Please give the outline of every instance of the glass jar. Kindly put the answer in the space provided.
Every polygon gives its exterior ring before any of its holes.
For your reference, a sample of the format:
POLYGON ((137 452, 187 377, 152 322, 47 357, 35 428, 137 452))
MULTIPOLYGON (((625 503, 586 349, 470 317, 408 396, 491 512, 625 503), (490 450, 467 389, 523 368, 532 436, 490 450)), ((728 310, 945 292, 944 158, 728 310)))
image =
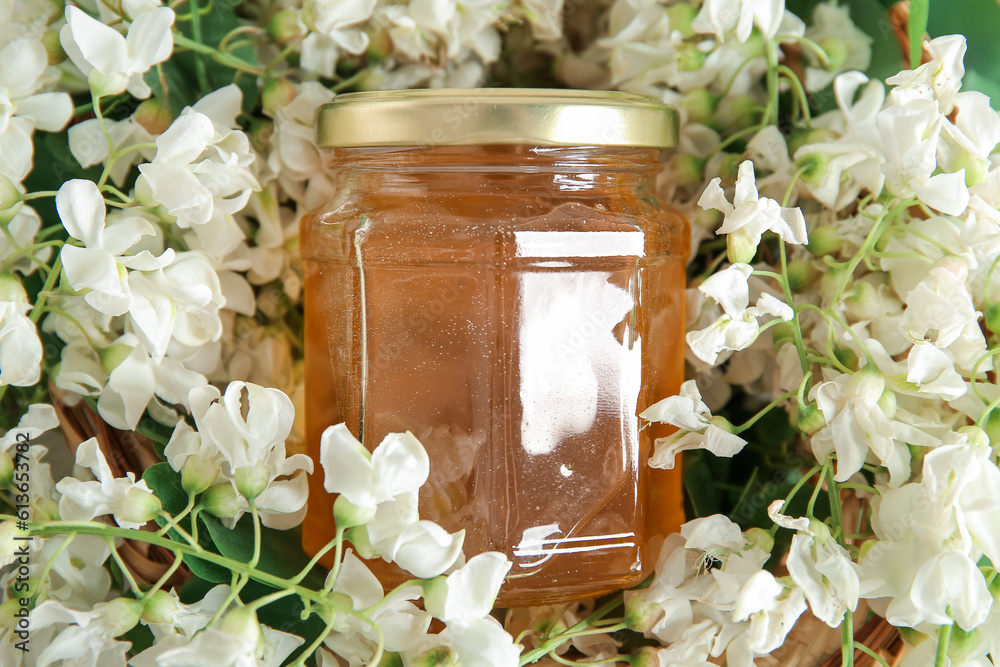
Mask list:
MULTIPOLYGON (((327 426, 344 421, 370 450, 388 433, 410 430, 424 444, 430 459, 430 479, 420 492, 419 514, 452 532, 465 529, 465 555, 500 550, 514 562, 497 604, 501 606, 544 604, 596 595, 639 583, 652 570, 662 538, 683 522, 681 480, 677 472, 647 467, 653 439, 669 434, 659 424, 643 428, 637 414, 657 400, 677 393, 683 375, 685 266, 690 243, 687 222, 655 197, 659 150, 676 145, 675 112, 652 98, 622 93, 548 90, 476 89, 344 94, 319 112, 319 140, 336 172, 333 200, 301 222, 301 250, 305 267, 306 429, 311 456, 318 460, 320 435, 327 426)), ((314 554, 333 537, 332 502, 319 473, 312 476, 310 502, 303 533, 306 550, 314 554)), ((408 575, 378 560, 369 564, 386 586, 396 585, 408 575)))

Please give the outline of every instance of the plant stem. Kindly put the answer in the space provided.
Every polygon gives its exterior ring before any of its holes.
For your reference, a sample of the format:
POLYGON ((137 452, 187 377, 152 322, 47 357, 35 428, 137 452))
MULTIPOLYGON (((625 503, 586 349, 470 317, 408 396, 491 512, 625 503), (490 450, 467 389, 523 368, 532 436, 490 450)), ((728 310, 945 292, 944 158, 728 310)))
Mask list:
POLYGON ((952 625, 945 625, 940 628, 938 636, 938 642, 935 660, 934 667, 944 667, 948 664, 949 660, 947 655, 949 646, 952 629, 952 625))

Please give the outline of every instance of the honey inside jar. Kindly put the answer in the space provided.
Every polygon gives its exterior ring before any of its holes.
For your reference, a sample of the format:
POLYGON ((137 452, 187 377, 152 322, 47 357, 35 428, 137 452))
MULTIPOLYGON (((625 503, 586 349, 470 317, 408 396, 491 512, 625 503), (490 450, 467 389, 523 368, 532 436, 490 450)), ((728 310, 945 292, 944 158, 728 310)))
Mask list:
MULTIPOLYGON (((675 471, 655 471, 646 465, 655 438, 666 434, 656 425, 643 429, 637 414, 657 400, 678 392, 683 370, 684 280, 689 236, 685 220, 655 199, 659 149, 654 145, 546 145, 544 138, 520 137, 498 143, 495 118, 484 137, 462 127, 485 127, 474 106, 463 126, 450 130, 464 142, 374 144, 369 137, 330 149, 330 160, 337 173, 335 198, 301 222, 301 245, 306 273, 306 425, 310 454, 318 460, 320 433, 341 421, 371 450, 388 433, 409 430, 423 443, 430 459, 430 476, 419 496, 420 518, 437 522, 450 532, 465 529, 465 555, 500 550, 514 563, 496 604, 504 606, 550 603, 595 595, 639 583, 651 571, 661 539, 683 521, 680 477, 675 471)), ((303 534, 306 551, 314 554, 335 536, 331 497, 314 474, 303 534)), ((387 588, 409 576, 379 559, 368 563, 387 588)), ((429 97, 448 97, 441 91, 407 91, 429 97)), ((576 102, 557 98, 570 109, 576 102)))

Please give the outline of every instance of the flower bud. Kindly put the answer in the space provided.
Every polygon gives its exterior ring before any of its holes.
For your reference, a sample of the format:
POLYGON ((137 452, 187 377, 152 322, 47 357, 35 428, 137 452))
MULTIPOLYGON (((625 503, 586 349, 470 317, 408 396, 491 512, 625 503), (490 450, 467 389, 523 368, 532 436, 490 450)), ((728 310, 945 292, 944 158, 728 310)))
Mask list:
POLYGON ((796 427, 802 432, 811 435, 817 432, 826 426, 827 422, 821 410, 816 407, 815 403, 805 403, 797 400, 797 406, 796 427))
POLYGON ((274 129, 273 123, 270 119, 253 118, 250 122, 250 126, 247 134, 252 146, 258 151, 262 153, 267 153, 270 149, 270 144, 274 129))
POLYGON ((106 621, 109 628, 108 634, 113 637, 118 637, 135 627, 139 622, 142 612, 142 604, 136 599, 124 597, 120 597, 109 602, 96 605, 95 610, 100 608, 101 614, 106 621))
POLYGON ((736 130, 748 128, 756 124, 761 113, 760 105, 753 97, 744 94, 724 98, 719 104, 716 117, 717 122, 724 127, 736 130))
POLYGON ((994 448, 1000 446, 1000 410, 994 408, 987 416, 984 424, 983 429, 988 436, 994 448))
POLYGON ((302 37, 306 34, 306 29, 299 17, 299 12, 289 9, 280 11, 274 14, 267 25, 267 31, 277 44, 284 46, 293 41, 302 37))
POLYGON ((203 492, 215 483, 219 472, 215 463, 195 453, 187 458, 181 470, 182 487, 188 495, 195 496, 203 492))
POLYGON ((744 535, 747 547, 751 548, 756 547, 766 553, 770 553, 774 546, 774 539, 770 532, 761 528, 755 527, 747 530, 744 535))
POLYGON ((146 624, 174 624, 174 615, 179 609, 176 598, 163 590, 157 590, 150 596, 143 600, 141 618, 146 624))
POLYGON ((630 630, 642 633, 651 631, 660 621, 664 616, 664 611, 660 605, 650 601, 640 592, 632 592, 626 591, 624 595, 625 603, 625 611, 624 620, 630 630))
POLYGON ((661 649, 653 646, 644 646, 631 654, 628 659, 628 663, 633 667, 660 667, 661 663, 659 656, 661 649))
POLYGON ((153 136, 162 134, 169 128, 173 121, 173 116, 168 104, 163 99, 154 97, 141 102, 131 118, 140 125, 153 136))
POLYGON ((60 64, 66 60, 67 55, 61 44, 58 31, 46 31, 41 38, 41 42, 46 51, 47 57, 47 61, 50 66, 55 66, 60 64))
POLYGON ((837 137, 831 130, 825 129, 813 129, 804 131, 793 131, 788 141, 788 146, 789 154, 794 156, 803 146, 820 143, 824 143, 832 140, 837 137))
POLYGON ((741 263, 750 264, 757 252, 757 245, 750 237, 745 226, 732 232, 727 235, 727 253, 728 259, 732 264, 741 263))
POLYGON ((988 450, 990 446, 990 441, 988 436, 984 430, 978 427, 971 425, 959 427, 957 433, 965 437, 970 447, 975 451, 979 451, 988 450))
POLYGON ((211 487, 205 491, 200 500, 208 513, 219 518, 233 518, 244 509, 236 492, 229 483, 223 483, 211 487))
POLYGON ((843 239, 840 233, 832 227, 826 226, 820 226, 810 232, 808 242, 805 247, 815 256, 831 255, 839 252, 843 244, 843 239))
POLYGON ((13 182, 7 177, 0 173, 0 211, 5 212, 11 209, 21 201, 21 193, 13 182))
POLYGON ((694 31, 692 27, 693 21, 697 14, 697 10, 692 6, 685 3, 678 3, 667 8, 668 25, 671 32, 675 31, 680 32, 685 38, 694 35, 694 31))
POLYGON ((264 83, 262 94, 262 104, 265 115, 274 118, 296 97, 297 93, 293 84, 286 79, 270 79, 264 83))
POLYGON ((347 530, 344 536, 346 540, 350 542, 360 557, 364 559, 372 559, 378 557, 380 554, 371 543, 365 526, 356 526, 347 530))
POLYGON ((22 608, 19 597, 25 595, 22 593, 16 593, 0 605, 0 627, 9 628, 16 628, 20 619, 14 615, 19 613, 22 608))
POLYGON ((989 161, 981 159, 975 156, 968 151, 963 149, 956 158, 954 164, 954 170, 965 169, 965 182, 968 187, 972 187, 981 184, 985 181, 991 165, 989 161))
POLYGON ((787 275, 789 286, 792 292, 797 293, 801 293, 809 289, 819 278, 821 274, 811 261, 806 259, 795 259, 787 264, 787 275))
POLYGON ((150 208, 154 208, 160 205, 153 196, 152 190, 144 176, 140 174, 136 180, 134 188, 134 197, 136 201, 144 207, 150 208))
POLYGON ((16 277, 9 273, 0 273, 0 301, 11 302, 17 304, 22 304, 27 303, 27 295, 21 283, 16 277))
POLYGON ((928 639, 930 639, 928 635, 910 627, 898 627, 897 629, 902 639, 908 644, 913 647, 917 646, 928 639))
POLYGON ((875 286, 866 281, 858 281, 844 294, 843 301, 850 315, 855 319, 863 319, 870 320, 880 317, 884 312, 881 308, 881 303, 875 286))
POLYGON ((835 358, 839 361, 846 367, 852 370, 857 370, 860 366, 860 359, 856 352, 850 348, 838 345, 834 345, 833 349, 835 358))
POLYGON ((368 508, 360 507, 352 503, 344 496, 340 494, 334 503, 334 519, 338 527, 346 529, 364 525, 371 521, 375 515, 375 508, 368 508))
POLYGON ((704 178, 705 161, 689 154, 677 154, 673 160, 673 164, 674 178, 677 185, 682 187, 701 183, 704 178))
POLYGON ((978 627, 968 631, 964 630, 956 624, 953 626, 948 645, 947 652, 948 657, 952 659, 952 664, 959 664, 964 663, 966 658, 970 656, 974 650, 978 647, 981 637, 978 627))
POLYGON ((5 452, 0 452, 0 488, 5 488, 9 487, 13 480, 14 463, 10 456, 5 452))
POLYGON ((263 639, 263 634, 255 611, 244 606, 236 608, 226 613, 219 625, 219 630, 228 634, 245 639, 249 642, 258 645, 263 639))
POLYGON ((886 389, 885 377, 872 363, 863 367, 852 375, 847 384, 847 394, 864 399, 868 405, 879 401, 886 389))
POLYGON ((801 177, 804 182, 813 186, 819 186, 828 173, 830 164, 829 157, 822 153, 816 152, 812 152, 799 156, 796 160, 796 168, 801 171, 801 177))
POLYGON ((984 322, 989 331, 996 333, 1000 333, 1000 302, 991 302, 986 305, 984 315, 984 322))
POLYGON ((157 517, 163 510, 159 499, 151 493, 143 491, 137 488, 128 489, 125 499, 122 503, 122 509, 115 514, 127 522, 143 524, 157 517))
POLYGON ((234 480, 237 489, 248 501, 252 501, 258 497, 267 487, 270 482, 269 472, 266 465, 262 462, 258 462, 248 466, 243 466, 235 470, 234 480))
POLYGON ((826 71, 831 72, 836 72, 843 68, 849 54, 849 48, 847 44, 844 40, 834 37, 829 37, 822 40, 819 45, 827 55, 827 61, 825 67, 826 71))
POLYGON ((123 344, 114 344, 104 348, 98 348, 98 355, 100 359, 102 370, 109 375, 131 354, 134 348, 131 346, 123 344))
POLYGON ((896 415, 897 405, 896 393, 886 387, 877 403, 881 411, 885 414, 888 419, 894 419, 896 415))
POLYGON ((839 265, 835 266, 829 266, 823 274, 820 284, 820 289, 823 296, 827 299, 832 299, 835 295, 838 288, 846 271, 846 267, 839 265))
POLYGON ((719 415, 714 415, 709 420, 709 424, 714 426, 728 433, 735 434, 736 430, 735 426, 727 419, 719 415))
POLYGON ((720 97, 703 89, 697 89, 686 94, 682 100, 681 107, 686 110, 689 122, 704 123, 710 120, 715 110, 720 97))
POLYGON ((675 51, 676 63, 679 70, 683 72, 693 72, 701 69, 706 61, 708 54, 700 49, 697 44, 686 42, 681 42, 675 51))
POLYGON ((459 667, 460 663, 458 655, 452 647, 445 645, 440 645, 432 648, 419 654, 408 662, 413 667, 459 667))
POLYGON ((794 330, 791 324, 786 322, 781 322, 771 327, 773 346, 776 351, 786 344, 794 342, 794 330))

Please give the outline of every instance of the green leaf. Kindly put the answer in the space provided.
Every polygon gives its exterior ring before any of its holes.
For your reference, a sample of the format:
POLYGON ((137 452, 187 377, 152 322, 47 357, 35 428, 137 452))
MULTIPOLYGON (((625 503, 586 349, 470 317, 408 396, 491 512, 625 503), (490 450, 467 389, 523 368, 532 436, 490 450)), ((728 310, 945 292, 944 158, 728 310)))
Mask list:
POLYGON ((142 478, 159 499, 165 511, 172 515, 178 514, 184 510, 188 503, 188 496, 182 487, 180 474, 174 471, 169 463, 162 462, 152 465, 144 471, 142 478))
POLYGON ((928 23, 929 13, 929 0, 910 0, 910 8, 908 26, 908 32, 910 51, 910 68, 915 69, 920 65, 922 54, 922 46, 928 23))
MULTIPOLYGON (((308 563, 310 558, 302 549, 300 532, 295 530, 282 531, 261 527, 261 547, 258 569, 282 578, 290 578, 296 576, 308 563)), ((220 520, 210 516, 202 516, 213 541, 223 556, 243 562, 249 562, 253 554, 254 535, 252 517, 247 513, 233 529, 226 528, 220 520)), ((319 589, 325 584, 325 573, 317 565, 302 582, 304 586, 319 589)))
MULTIPOLYGON (((175 516, 186 508, 188 501, 188 495, 183 489, 180 475, 172 469, 168 463, 162 462, 147 468, 142 477, 160 500, 165 512, 175 516)), ((194 574, 206 580, 217 583, 230 583, 232 574, 227 568, 186 554, 184 562, 194 574)), ((214 551, 211 539, 199 530, 199 545, 210 551, 214 551)), ((185 517, 178 525, 189 534, 193 533, 190 517, 185 517)), ((174 529, 167 534, 174 541, 181 542, 185 539, 174 529)), ((167 522, 160 517, 157 522, 162 526, 167 522)))
POLYGON ((702 517, 711 515, 719 512, 719 503, 715 488, 713 476, 707 460, 710 455, 703 451, 696 451, 685 454, 683 475, 685 487, 694 517, 702 517))

